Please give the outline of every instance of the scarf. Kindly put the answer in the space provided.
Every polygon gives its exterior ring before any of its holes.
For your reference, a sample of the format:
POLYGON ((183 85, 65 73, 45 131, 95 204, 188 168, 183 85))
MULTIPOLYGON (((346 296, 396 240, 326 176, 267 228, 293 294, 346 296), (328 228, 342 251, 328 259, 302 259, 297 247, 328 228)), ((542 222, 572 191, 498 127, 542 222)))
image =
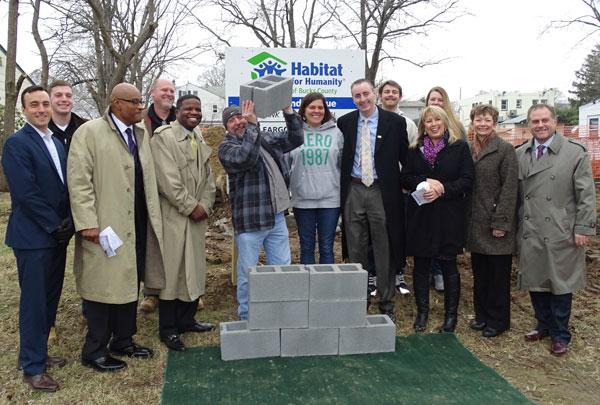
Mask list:
POLYGON ((446 145, 447 133, 447 129, 443 137, 435 146, 427 134, 423 139, 423 153, 426 161, 433 167, 436 158, 438 154, 446 145))
POLYGON ((477 134, 475 134, 473 143, 472 144, 472 155, 474 162, 478 159, 480 154, 493 138, 497 136, 495 131, 491 131, 493 132, 487 136, 480 136, 477 134))

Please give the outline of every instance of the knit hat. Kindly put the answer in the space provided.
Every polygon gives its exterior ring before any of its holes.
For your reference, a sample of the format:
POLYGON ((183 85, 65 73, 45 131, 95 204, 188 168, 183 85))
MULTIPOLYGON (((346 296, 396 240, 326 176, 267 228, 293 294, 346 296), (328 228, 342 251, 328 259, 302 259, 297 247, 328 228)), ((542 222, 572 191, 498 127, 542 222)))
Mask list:
POLYGON ((227 127, 227 123, 230 118, 236 115, 241 115, 241 111, 238 105, 231 105, 224 109, 222 115, 223 126, 227 127))

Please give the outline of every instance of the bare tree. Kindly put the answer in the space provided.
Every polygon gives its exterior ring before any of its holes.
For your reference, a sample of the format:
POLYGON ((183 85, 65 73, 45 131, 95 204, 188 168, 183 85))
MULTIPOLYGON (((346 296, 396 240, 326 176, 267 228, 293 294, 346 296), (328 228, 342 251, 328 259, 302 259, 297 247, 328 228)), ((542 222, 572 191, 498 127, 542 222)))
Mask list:
POLYGON ((587 30, 581 34, 585 36, 582 39, 582 40, 597 33, 600 29, 600 2, 596 0, 580 0, 586 8, 587 14, 583 14, 573 18, 565 19, 553 20, 545 27, 544 32, 553 28, 558 29, 567 28, 571 26, 578 26, 587 30))
POLYGON ((198 79, 203 82, 203 85, 208 86, 220 87, 225 85, 225 68, 222 63, 214 65, 202 74, 198 79))
POLYGON ((420 67, 440 63, 444 59, 420 61, 414 60, 410 54, 399 53, 403 44, 409 37, 419 35, 427 35, 428 31, 437 26, 451 23, 460 17, 458 6, 459 0, 356 0, 338 4, 334 7, 331 3, 325 3, 327 8, 332 12, 337 23, 341 26, 344 33, 343 37, 351 40, 358 48, 366 51, 365 68, 365 77, 374 82, 380 65, 385 60, 398 60, 407 62, 420 67))
MULTIPOLYGON (((251 32, 263 47, 299 47, 310 48, 314 47, 317 41, 328 38, 333 38, 333 34, 325 34, 325 28, 332 21, 333 12, 325 8, 321 0, 255 0, 243 2, 235 0, 209 0, 204 2, 203 9, 209 8, 221 13, 221 18, 217 21, 209 17, 200 16, 198 13, 194 13, 197 23, 226 46, 231 46, 230 34, 232 30, 241 28, 251 32)), ((337 4, 338 0, 329 0, 333 4, 337 4)), ((213 15, 209 11, 202 15, 213 15)))
POLYGON ((40 53, 41 65, 41 72, 40 85, 44 87, 48 87, 49 65, 49 60, 48 53, 44 41, 40 35, 39 26, 40 12, 41 4, 41 0, 32 0, 31 4, 34 10, 32 21, 32 33, 36 44, 40 53))

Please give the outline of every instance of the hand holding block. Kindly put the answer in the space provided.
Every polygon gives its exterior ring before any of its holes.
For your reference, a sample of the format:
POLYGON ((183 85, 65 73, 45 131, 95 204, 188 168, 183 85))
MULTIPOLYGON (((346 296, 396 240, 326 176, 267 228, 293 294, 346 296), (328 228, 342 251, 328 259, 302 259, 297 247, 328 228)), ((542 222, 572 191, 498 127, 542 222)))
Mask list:
POLYGON ((292 94, 293 78, 272 75, 262 77, 240 86, 240 104, 245 100, 253 100, 257 117, 264 118, 274 114, 279 111, 291 105, 292 99, 292 94))

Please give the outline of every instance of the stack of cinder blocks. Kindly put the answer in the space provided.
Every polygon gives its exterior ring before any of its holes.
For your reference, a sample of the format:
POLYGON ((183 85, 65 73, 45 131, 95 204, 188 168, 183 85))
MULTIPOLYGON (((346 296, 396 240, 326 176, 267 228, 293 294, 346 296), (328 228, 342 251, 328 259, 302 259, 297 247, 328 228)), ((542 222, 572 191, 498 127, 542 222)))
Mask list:
POLYGON ((252 100, 254 104, 255 113, 258 117, 263 118, 267 117, 291 105, 292 97, 293 78, 273 75, 267 75, 240 86, 240 103, 246 100, 252 100))
POLYGON ((249 270, 249 321, 227 322, 220 324, 221 355, 223 360, 232 360, 279 356, 283 357, 390 352, 395 351, 395 325, 387 315, 366 315, 367 273, 359 264, 316 265, 259 266, 249 270))

